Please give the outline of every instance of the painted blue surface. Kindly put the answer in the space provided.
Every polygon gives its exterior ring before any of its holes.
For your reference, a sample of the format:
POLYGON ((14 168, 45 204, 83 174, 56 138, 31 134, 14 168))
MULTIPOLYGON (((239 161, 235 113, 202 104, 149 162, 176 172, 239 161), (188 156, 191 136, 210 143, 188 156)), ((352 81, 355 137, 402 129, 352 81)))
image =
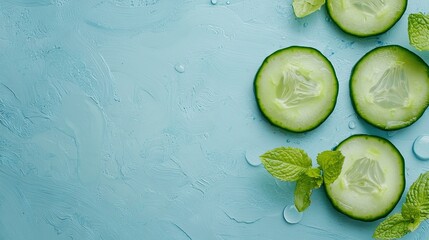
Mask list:
MULTIPOLYGON (((408 48, 406 15, 419 11, 429 12, 429 1, 410 0, 406 14, 389 32, 380 36, 361 39, 344 34, 331 22, 324 9, 302 20, 294 17, 290 0, 218 0, 215 6, 208 0, 3 0, 0 4, 0 178, 0 239, 24 240, 35 239, 220 239, 370 239, 377 222, 365 223, 349 219, 334 210, 321 189, 312 196, 313 202, 300 223, 291 226, 283 220, 283 208, 293 202, 292 185, 276 181, 261 166, 255 167, 246 163, 245 154, 250 149, 268 149, 279 146, 302 147, 314 158, 318 152, 331 148, 351 134, 368 133, 386 137, 394 143, 406 158, 407 189, 420 173, 429 170, 429 163, 418 159, 412 152, 413 140, 420 135, 429 134, 429 111, 411 127, 390 133, 374 129, 358 118, 352 108, 348 92, 348 79, 352 66, 364 53, 377 46, 389 44, 398 44, 408 48), (255 72, 265 57, 276 50, 291 45, 302 45, 316 47, 332 61, 340 82, 339 100, 335 110, 325 123, 315 130, 305 134, 292 134, 271 126, 257 110, 252 87, 255 72)), ((429 225, 426 221, 419 229, 403 239, 429 239, 429 225)), ((417 52, 428 63, 429 53, 417 52)))

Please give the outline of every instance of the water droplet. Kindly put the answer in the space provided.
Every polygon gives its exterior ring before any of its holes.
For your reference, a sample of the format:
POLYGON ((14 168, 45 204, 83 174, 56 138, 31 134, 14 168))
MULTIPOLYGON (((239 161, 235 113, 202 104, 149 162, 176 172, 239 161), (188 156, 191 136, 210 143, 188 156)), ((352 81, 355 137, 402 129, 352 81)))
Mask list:
POLYGON ((261 161, 259 157, 259 156, 263 154, 261 151, 254 149, 249 149, 248 151, 247 149, 245 156, 247 161, 249 165, 257 167, 255 166, 257 166, 261 165, 261 161))
POLYGON ((303 216, 303 213, 298 211, 295 206, 296 205, 289 205, 284 208, 283 216, 286 221, 287 222, 291 224, 295 224, 301 221, 303 216))
POLYGON ((295 182, 285 181, 280 180, 276 178, 275 180, 275 184, 281 189, 286 192, 293 193, 296 183, 295 182))
POLYGON ((227 1, 226 4, 229 5, 230 5, 230 1, 227 1))
POLYGON ((413 145, 413 151, 417 157, 423 160, 429 160, 429 135, 424 135, 417 137, 413 145))
POLYGON ((389 137, 393 136, 399 131, 388 131, 387 134, 389 137))
POLYGON ((217 0, 211 0, 211 4, 214 5, 218 4, 217 3, 217 0))
POLYGON ((349 129, 354 129, 356 127, 356 123, 354 121, 350 121, 348 125, 349 129))
POLYGON ((182 73, 185 72, 185 68, 182 64, 179 64, 175 65, 174 69, 175 67, 175 69, 178 73, 182 73))
POLYGON ((308 25, 308 23, 304 23, 303 26, 305 29, 308 25))

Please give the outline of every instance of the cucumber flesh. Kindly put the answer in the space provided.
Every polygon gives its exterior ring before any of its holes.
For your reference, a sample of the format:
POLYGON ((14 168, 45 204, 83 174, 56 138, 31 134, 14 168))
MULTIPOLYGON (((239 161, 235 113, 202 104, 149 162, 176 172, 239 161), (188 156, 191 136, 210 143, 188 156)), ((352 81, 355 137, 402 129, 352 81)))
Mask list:
POLYGON ((307 47, 292 46, 288 48, 282 49, 272 54, 265 59, 255 77, 254 86, 255 95, 259 108, 265 117, 273 124, 284 129, 294 132, 304 132, 315 128, 321 124, 331 113, 335 106, 338 93, 338 83, 333 66, 319 51, 313 48, 307 47))
POLYGON ((327 0, 327 5, 328 13, 336 24, 344 31, 353 35, 363 37, 371 36, 383 33, 390 29, 401 17, 406 10, 407 0, 327 0))
POLYGON ((392 143, 385 139, 379 137, 368 135, 354 135, 340 143, 335 149, 341 151, 345 158, 342 171, 338 178, 331 184, 325 186, 327 194, 333 205, 337 210, 354 219, 365 221, 373 221, 382 218, 391 212, 398 202, 403 193, 405 185, 404 159, 401 154, 392 143))
POLYGON ((394 130, 406 127, 410 125, 419 119, 429 105, 429 66, 419 57, 405 48, 394 45, 377 48, 371 51, 358 61, 353 70, 350 81, 350 93, 354 108, 359 115, 369 123, 378 128, 385 130, 394 130))

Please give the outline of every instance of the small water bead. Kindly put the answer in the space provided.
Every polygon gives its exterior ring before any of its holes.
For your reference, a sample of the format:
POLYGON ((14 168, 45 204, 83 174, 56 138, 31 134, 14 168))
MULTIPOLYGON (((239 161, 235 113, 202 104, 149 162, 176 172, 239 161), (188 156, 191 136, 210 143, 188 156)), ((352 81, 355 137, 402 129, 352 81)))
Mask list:
POLYGON ((286 193, 293 193, 295 188, 296 184, 295 182, 285 181, 280 180, 276 178, 275 181, 276 186, 286 193))
POLYGON ((185 67, 181 64, 176 64, 178 65, 174 65, 176 66, 174 67, 177 72, 180 73, 184 73, 185 71, 185 67))
POLYGON ((354 121, 350 121, 348 125, 349 129, 355 129, 356 127, 356 123, 354 121))
POLYGON ((230 5, 230 1, 227 1, 226 4, 229 5, 230 5))
POLYGON ((246 151, 245 156, 247 163, 252 166, 256 166, 254 167, 261 165, 262 163, 260 159, 260 157, 263 153, 263 152, 257 149, 250 149, 246 151))
POLYGON ((211 4, 214 5, 218 4, 217 3, 217 0, 211 0, 211 4))
POLYGON ((417 137, 413 145, 413 151, 414 153, 419 159, 424 160, 429 160, 429 135, 423 135, 418 137, 417 137))
POLYGON ((398 131, 388 131, 387 134, 390 138, 391 137, 395 135, 395 133, 396 135, 398 131))
POLYGON ((295 224, 301 221, 303 216, 303 213, 298 211, 295 206, 296 205, 289 205, 284 208, 283 216, 286 222, 290 223, 291 224, 295 224))

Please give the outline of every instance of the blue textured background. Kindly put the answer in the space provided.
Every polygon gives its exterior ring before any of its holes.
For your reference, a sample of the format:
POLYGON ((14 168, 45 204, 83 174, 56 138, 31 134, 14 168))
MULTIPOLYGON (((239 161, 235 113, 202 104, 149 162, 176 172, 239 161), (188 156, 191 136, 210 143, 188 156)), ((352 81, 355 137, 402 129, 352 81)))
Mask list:
MULTIPOLYGON (((289 225, 282 218, 283 207, 293 202, 291 186, 274 180, 262 167, 253 167, 247 164, 244 157, 247 150, 254 149, 266 150, 285 145, 303 148, 314 158, 317 153, 330 148, 351 134, 370 133, 388 138, 397 146, 407 160, 407 189, 420 173, 429 170, 429 162, 420 161, 412 154, 411 147, 416 136, 429 133, 429 112, 409 128, 389 133, 377 130, 358 119, 351 106, 348 91, 348 79, 352 66, 364 53, 377 46, 389 44, 399 44, 410 49, 407 37, 407 14, 421 11, 429 12, 429 1, 410 0, 406 14, 389 32, 380 36, 361 39, 344 34, 331 22, 324 9, 304 19, 294 18, 290 0, 221 0, 215 5, 206 0, 0 0, 0 239, 10 240, 50 239, 249 239, 369 239, 378 222, 364 223, 347 218, 334 210, 321 189, 312 196, 313 203, 299 224, 289 225), (292 134, 271 126, 258 112, 253 94, 253 77, 262 60, 273 51, 292 45, 302 45, 316 47, 332 61, 340 82, 340 92, 336 109, 325 123, 315 130, 305 134, 292 134), (349 121, 356 122, 356 129, 348 128, 349 121)), ((420 228, 404 239, 429 239, 429 225, 426 221, 420 228)), ((429 53, 418 52, 425 61, 429 63, 429 53)))

